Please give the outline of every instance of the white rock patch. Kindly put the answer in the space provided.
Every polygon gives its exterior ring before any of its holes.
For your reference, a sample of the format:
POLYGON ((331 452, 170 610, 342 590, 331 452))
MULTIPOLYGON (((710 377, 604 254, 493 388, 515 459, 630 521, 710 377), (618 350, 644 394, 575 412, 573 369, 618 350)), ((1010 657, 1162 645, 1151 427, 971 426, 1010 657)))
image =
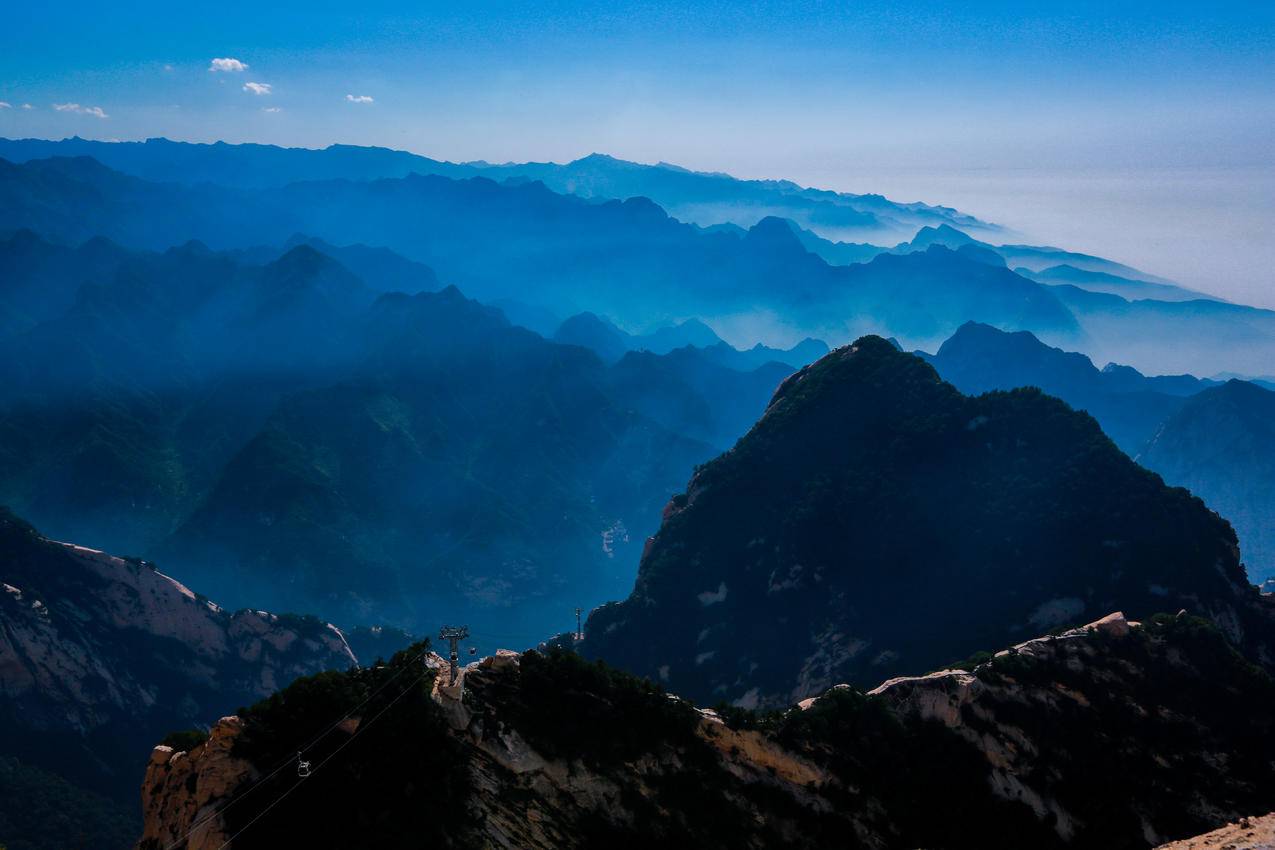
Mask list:
POLYGON ((706 607, 722 602, 727 597, 727 587, 725 582, 721 582, 717 591, 706 591, 698 594, 697 598, 701 604, 706 607))

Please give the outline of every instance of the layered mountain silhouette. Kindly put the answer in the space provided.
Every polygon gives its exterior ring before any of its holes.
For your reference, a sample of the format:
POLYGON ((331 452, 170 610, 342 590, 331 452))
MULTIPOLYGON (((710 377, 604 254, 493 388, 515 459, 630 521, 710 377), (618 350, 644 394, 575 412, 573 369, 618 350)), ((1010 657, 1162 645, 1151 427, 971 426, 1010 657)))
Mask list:
POLYGON ((1164 371, 1261 371, 1275 348, 1275 313, 1210 300, 1160 301, 1030 280, 993 262, 998 255, 1016 269, 1027 252, 1044 263, 1115 275, 1138 275, 1125 267, 1055 249, 989 246, 946 224, 923 230, 910 242, 858 264, 832 265, 784 219, 766 216, 749 228, 703 228, 678 221, 649 199, 602 200, 557 194, 540 182, 495 182, 482 176, 459 179, 433 174, 369 180, 325 180, 258 189, 150 182, 105 168, 94 160, 62 158, 0 166, 0 231, 30 228, 46 238, 74 245, 100 235, 127 247, 161 250, 196 239, 217 249, 287 243, 299 232, 332 244, 386 247, 485 301, 503 301, 561 317, 589 311, 635 328, 667 325, 684 316, 782 329, 788 340, 806 335, 839 341, 867 332, 896 336, 910 347, 935 347, 965 321, 979 321, 1007 330, 1026 330, 1098 358, 1164 371))
POLYGON ((467 612, 475 630, 522 633, 530 644, 569 614, 568 598, 604 598, 626 582, 630 533, 643 537, 679 475, 710 452, 706 446, 660 427, 606 394, 607 370, 591 352, 552 344, 449 288, 439 293, 382 296, 354 334, 358 352, 339 381, 283 398, 256 434, 232 455, 204 501, 156 551, 203 585, 233 598, 304 600, 306 607, 359 622, 375 618, 424 627, 447 618, 449 610, 467 612))
POLYGON ((626 601, 597 609, 589 619, 584 650, 703 701, 725 700, 748 706, 783 705, 842 681, 860 683, 941 666, 978 649, 996 646, 1119 607, 1136 616, 1185 607, 1232 624, 1232 637, 1256 653, 1269 652, 1270 623, 1239 562, 1231 527, 1185 490, 1170 488, 1118 450, 1093 419, 1034 389, 965 397, 920 360, 875 337, 866 337, 798 372, 780 387, 760 421, 732 450, 698 469, 684 493, 669 502, 661 529, 645 549, 634 591, 626 601))
MULTIPOLYGON (((628 588, 641 541, 657 527, 660 508, 694 465, 731 445, 751 425, 791 366, 767 360, 764 348, 741 352, 719 341, 707 348, 685 346, 661 355, 637 351, 609 366, 586 348, 549 342, 450 288, 437 292, 381 293, 320 248, 351 256, 373 270, 398 269, 373 281, 430 282, 431 270, 371 248, 335 248, 302 237, 281 248, 218 253, 197 242, 162 252, 133 252, 110 246, 111 263, 81 262, 85 249, 63 248, 21 232, 0 245, 45 258, 39 268, 74 268, 84 280, 63 312, 0 338, 0 496, 57 537, 162 559, 176 574, 229 604, 310 610, 342 623, 386 622, 424 631, 455 612, 529 645, 564 626, 574 606, 616 597, 628 588)), ((718 340, 706 327, 692 322, 642 338, 651 344, 718 340)), ((39 292, 40 275, 19 270, 12 281, 39 292)))
POLYGON ((629 334, 607 319, 587 312, 570 317, 559 325, 553 335, 554 341, 589 348, 609 363, 618 360, 627 352, 649 352, 662 355, 677 349, 689 347, 703 349, 712 360, 727 368, 749 370, 772 363, 782 363, 795 369, 814 361, 828 352, 828 345, 822 341, 808 338, 787 349, 774 348, 758 343, 750 349, 741 351, 726 343, 706 324, 696 319, 690 319, 643 334, 629 334))
POLYGON ((1176 285, 1129 278, 1104 272, 1088 270, 1065 264, 1061 264, 1036 271, 1021 267, 1015 270, 1026 277, 1043 283, 1059 285, 1070 284, 1089 291, 1113 294, 1129 300, 1150 299, 1165 301, 1220 300, 1176 285))
POLYGON ((696 172, 665 163, 648 166, 596 153, 568 163, 449 163, 386 148, 334 145, 318 150, 251 144, 192 144, 152 138, 143 142, 105 143, 73 138, 59 141, 0 139, 0 157, 16 162, 53 157, 89 156, 121 172, 159 182, 212 183, 249 189, 277 187, 293 182, 339 179, 367 180, 404 177, 414 174, 459 178, 486 177, 502 182, 540 182, 557 192, 592 199, 651 198, 679 219, 706 226, 729 222, 747 227, 771 214, 791 218, 806 225, 835 230, 888 235, 934 222, 992 229, 989 225, 950 208, 916 203, 895 203, 879 195, 859 195, 811 189, 783 180, 740 180, 724 174, 696 172))

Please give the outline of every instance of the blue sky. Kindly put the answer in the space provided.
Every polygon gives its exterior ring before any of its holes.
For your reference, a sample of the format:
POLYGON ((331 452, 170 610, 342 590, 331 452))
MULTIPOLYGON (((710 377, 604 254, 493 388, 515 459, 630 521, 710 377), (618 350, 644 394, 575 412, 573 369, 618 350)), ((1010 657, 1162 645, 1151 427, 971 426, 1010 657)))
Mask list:
MULTIPOLYGON (((916 175, 1088 171, 1226 169, 1269 174, 1275 156, 1275 4, 1095 3, 704 3, 588 4, 580 2, 403 4, 373 1, 356 3, 196 4, 11 3, 0 43, 0 135, 131 139, 152 136, 319 146, 336 142, 393 146, 448 159, 569 159, 596 150, 643 161, 664 160, 748 176, 780 176, 857 191, 907 192, 912 198, 977 207, 985 216, 1014 211, 979 197, 975 179, 956 198, 927 193, 916 175), (237 59, 246 70, 209 71, 213 58, 237 59)), ((1256 274, 1257 261, 1232 276, 1256 274)))

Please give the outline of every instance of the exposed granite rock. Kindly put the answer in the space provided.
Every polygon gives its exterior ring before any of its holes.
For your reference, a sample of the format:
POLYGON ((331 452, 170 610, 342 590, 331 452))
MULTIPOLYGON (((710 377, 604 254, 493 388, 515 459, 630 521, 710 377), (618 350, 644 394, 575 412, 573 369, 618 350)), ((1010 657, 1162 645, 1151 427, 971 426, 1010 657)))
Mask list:
MULTIPOLYGON (((1275 794, 1275 720, 1268 715, 1275 683, 1229 648, 1218 629, 1184 614, 1134 624, 1117 612, 1076 630, 1022 642, 969 671, 957 669, 889 680, 865 695, 843 684, 779 716, 698 709, 648 686, 567 655, 500 653, 464 667, 456 685, 441 684, 447 661, 431 653, 425 664, 436 672, 431 698, 413 711, 436 705, 445 723, 441 734, 465 765, 473 834, 455 838, 459 848, 584 848, 625 841, 701 847, 896 848, 1144 848, 1223 823, 1275 794)), ((170 835, 226 787, 178 782, 161 747, 147 776, 147 836, 170 835)), ((408 815, 381 796, 364 801, 380 824, 408 815)), ((230 759, 212 777, 250 777, 230 759)), ((404 729, 419 726, 425 718, 403 717, 404 729)), ((210 743, 207 758, 231 758, 210 743)))
POLYGON ((350 667, 356 661, 339 629, 315 619, 249 610, 228 612, 146 563, 44 538, 28 525, 0 508, 0 700, 0 747, 25 759, 120 797, 135 783, 148 747, 166 732, 205 724, 208 717, 258 700, 305 674, 350 667))
POLYGON ((1159 846, 1156 850, 1275 850, 1275 812, 1261 817, 1243 818, 1211 832, 1188 839, 1173 842, 1159 846))
POLYGON ((223 717, 213 727, 207 742, 187 752, 176 752, 169 746, 156 746, 147 767, 142 792, 144 831, 138 846, 144 850, 162 850, 176 843, 186 850, 219 850, 229 838, 220 812, 234 792, 242 786, 259 778, 260 774, 250 763, 231 754, 234 744, 242 729, 242 722, 237 716, 223 717))

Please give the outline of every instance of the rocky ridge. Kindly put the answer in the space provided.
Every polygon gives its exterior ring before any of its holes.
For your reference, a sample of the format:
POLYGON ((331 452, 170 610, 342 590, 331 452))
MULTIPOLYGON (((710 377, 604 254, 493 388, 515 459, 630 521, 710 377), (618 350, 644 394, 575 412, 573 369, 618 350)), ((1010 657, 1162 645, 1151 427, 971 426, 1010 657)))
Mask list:
POLYGON ((31 526, 0 508, 0 719, 0 750, 107 793, 121 795, 120 778, 131 786, 148 746, 167 731, 205 724, 210 712, 252 702, 303 676, 327 669, 351 667, 356 661, 340 630, 317 619, 250 610, 228 612, 146 563, 44 538, 31 526))
POLYGON ((1275 812, 1261 817, 1244 818, 1203 835, 1162 845, 1155 850, 1237 850, 1272 850, 1275 846, 1275 812))
MULTIPOLYGON (((1080 629, 1024 642, 969 667, 893 679, 865 694, 843 685, 780 715, 698 709, 647 684, 562 652, 499 653, 465 668, 457 686, 442 685, 444 661, 432 655, 430 696, 412 708, 404 730, 436 722, 464 767, 464 794, 448 800, 468 815, 443 846, 517 848, 628 846, 659 839, 706 847, 1074 847, 1145 848, 1235 819, 1274 792, 1272 722, 1261 707, 1275 696, 1275 683, 1236 654, 1212 625, 1184 614, 1134 624, 1118 612, 1080 629)), ((322 836, 338 825, 248 820, 254 802, 227 824, 214 816, 262 770, 243 761, 247 747, 234 744, 265 716, 222 719, 210 741, 184 755, 157 748, 143 793, 147 808, 146 836, 138 850, 155 850, 212 811, 208 834, 222 837, 249 826, 232 847, 264 847, 290 829, 322 836)), ((343 817, 390 829, 410 816, 434 817, 388 798, 353 799, 347 783, 343 817)), ((385 743, 349 749, 347 770, 366 777, 383 754, 385 743)), ((295 795, 314 821, 323 787, 312 785, 295 795)), ((325 780, 287 780, 262 797, 325 780)), ((301 710, 302 691, 273 701, 301 710)), ((420 742, 400 739, 406 751, 420 742)))

